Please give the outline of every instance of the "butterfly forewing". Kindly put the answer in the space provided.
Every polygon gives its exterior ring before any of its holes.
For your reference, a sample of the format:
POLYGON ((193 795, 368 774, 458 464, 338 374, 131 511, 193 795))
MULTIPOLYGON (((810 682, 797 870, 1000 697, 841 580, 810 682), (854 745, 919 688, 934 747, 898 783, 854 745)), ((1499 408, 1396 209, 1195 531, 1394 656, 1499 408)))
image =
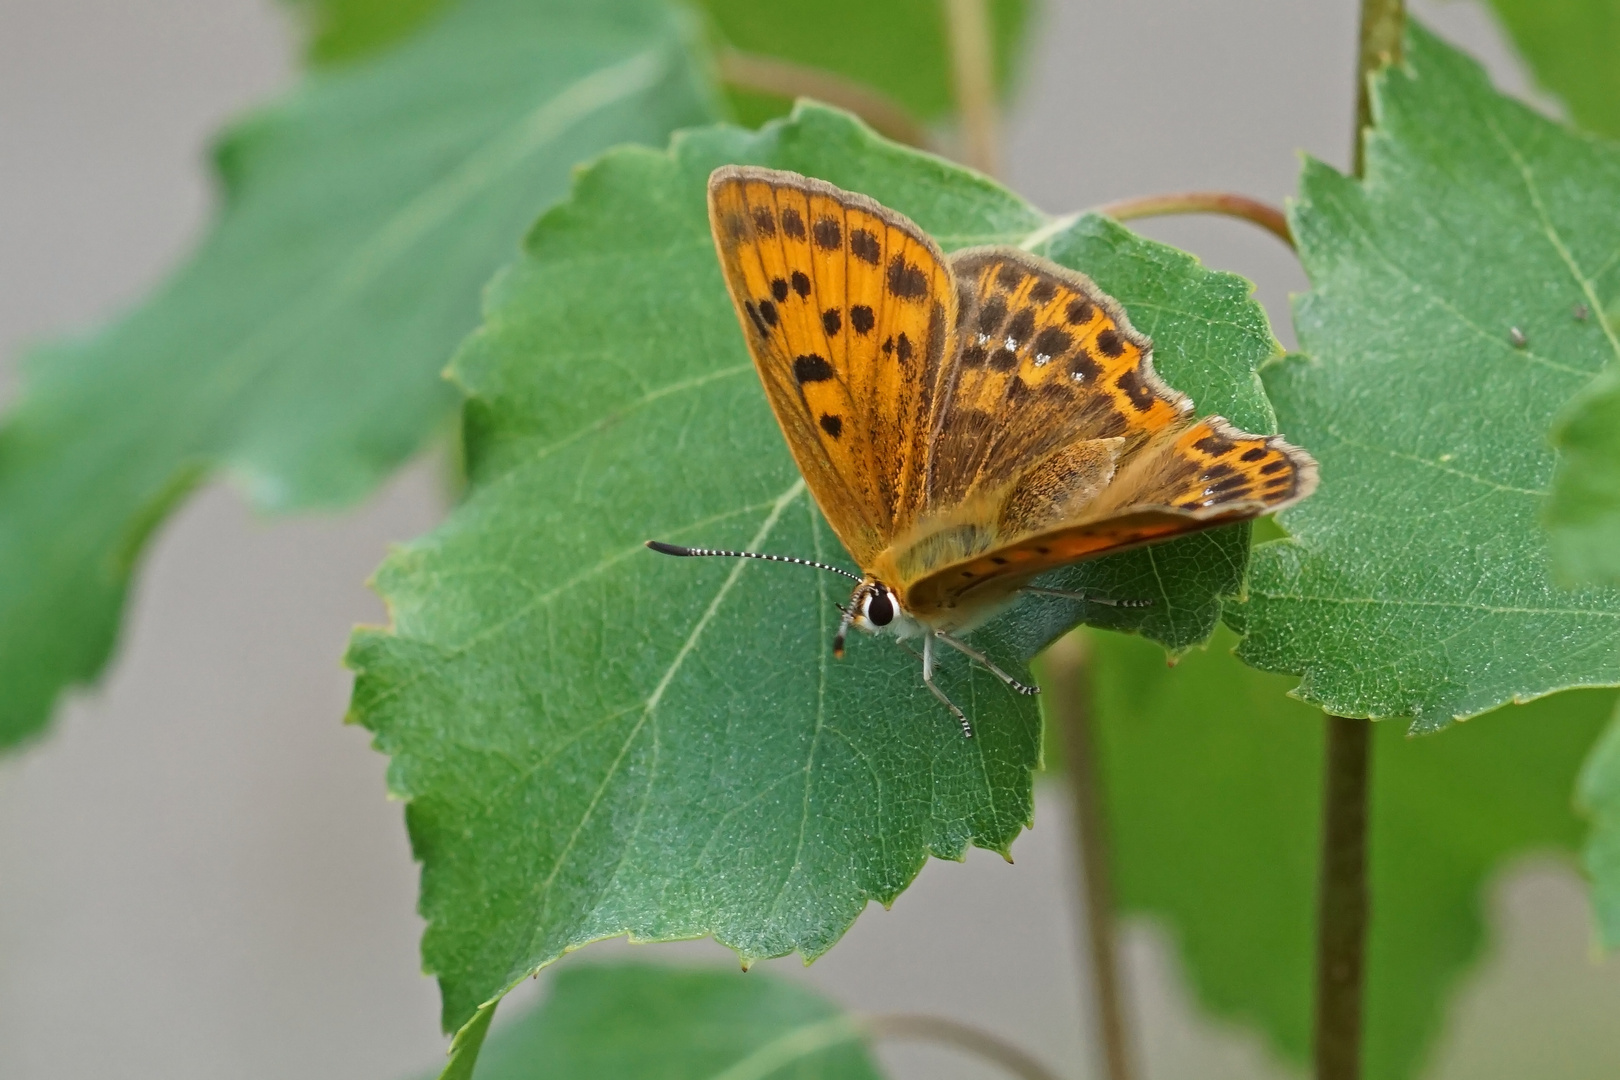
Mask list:
POLYGON ((922 497, 927 427, 947 353, 955 304, 950 272, 934 243, 907 220, 865 198, 795 174, 748 167, 724 167, 711 176, 709 194, 711 225, 727 283, 767 394, 800 469, 830 524, 853 556, 864 565, 913 517, 922 497))

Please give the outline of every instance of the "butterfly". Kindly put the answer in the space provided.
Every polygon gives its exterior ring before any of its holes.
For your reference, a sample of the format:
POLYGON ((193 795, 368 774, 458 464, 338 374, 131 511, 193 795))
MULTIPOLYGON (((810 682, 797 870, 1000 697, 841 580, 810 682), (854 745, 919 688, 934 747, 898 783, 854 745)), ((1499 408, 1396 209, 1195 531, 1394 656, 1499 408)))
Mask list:
POLYGON ((808 488, 862 575, 802 558, 647 542, 665 555, 759 558, 826 569, 857 581, 832 645, 840 657, 849 628, 921 641, 922 680, 972 738, 971 722, 933 681, 938 647, 956 648, 1021 693, 1035 693, 961 638, 1024 593, 1037 593, 1103 603, 1131 603, 1036 586, 1033 580, 1054 568, 1276 511, 1310 495, 1317 483, 1316 461, 1279 437, 1244 433, 1218 417, 1196 419, 1191 401, 1155 376, 1149 339, 1133 329, 1122 307, 1084 275, 1014 247, 972 247, 947 255, 911 220, 871 199, 795 173, 744 165, 715 169, 708 182, 709 217, 723 275, 768 400, 808 488))

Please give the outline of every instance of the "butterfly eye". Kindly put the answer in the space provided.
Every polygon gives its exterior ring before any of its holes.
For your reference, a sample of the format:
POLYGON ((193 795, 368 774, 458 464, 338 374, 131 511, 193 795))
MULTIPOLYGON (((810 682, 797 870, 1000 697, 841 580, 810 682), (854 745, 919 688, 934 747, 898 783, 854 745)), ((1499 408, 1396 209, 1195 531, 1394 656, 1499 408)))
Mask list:
POLYGON ((886 587, 879 586, 870 592, 866 601, 864 614, 874 626, 882 627, 892 622, 895 615, 895 606, 890 592, 886 587))

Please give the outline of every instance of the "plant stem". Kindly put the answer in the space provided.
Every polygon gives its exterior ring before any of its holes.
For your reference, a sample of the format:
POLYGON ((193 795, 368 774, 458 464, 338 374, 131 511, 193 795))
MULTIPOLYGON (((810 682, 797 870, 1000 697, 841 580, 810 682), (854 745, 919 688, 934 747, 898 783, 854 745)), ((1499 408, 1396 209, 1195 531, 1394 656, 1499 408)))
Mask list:
POLYGON ((1370 914, 1367 881, 1367 839, 1370 771, 1371 721, 1332 715, 1326 716, 1326 755, 1316 982, 1315 1059, 1317 1080, 1359 1080, 1361 1073, 1361 1045, 1366 933, 1370 914))
POLYGON ((766 56, 729 49, 721 52, 717 58, 718 74, 724 82, 741 89, 791 98, 810 97, 854 113, 873 128, 890 139, 923 149, 932 149, 932 141, 926 129, 905 108, 883 93, 865 84, 816 68, 766 56))
POLYGON ((1353 173, 1359 177, 1363 172, 1363 135, 1373 122, 1369 89, 1369 75, 1401 59, 1405 20, 1404 0, 1362 0, 1357 77, 1356 127, 1353 146, 1353 173))
POLYGON ((1077 892, 1084 897, 1082 932, 1086 940, 1093 994, 1095 1036, 1101 1050, 1103 1074, 1108 1080, 1130 1080, 1132 1074, 1114 929, 1114 902, 1109 861, 1105 810, 1091 717, 1088 659, 1085 639, 1078 630, 1053 643, 1043 658, 1048 683, 1047 715, 1056 726, 1061 740, 1064 767, 1070 780, 1074 833, 1077 846, 1077 892))
POLYGON ((997 111, 995 98, 991 36, 986 0, 943 0, 953 67, 955 93, 963 134, 963 161, 987 175, 997 175, 997 111))
POLYGON ((1095 211, 1120 221, 1157 216, 1196 213, 1214 213, 1248 221, 1265 229, 1292 247, 1293 241, 1286 217, 1281 209, 1248 197, 1231 193, 1214 191, 1191 191, 1124 199, 1100 206, 1095 211))
MULTIPOLYGON (((1314 1055, 1316 1080, 1360 1080, 1366 939, 1371 910, 1367 879, 1372 721, 1331 715, 1325 717, 1324 793, 1318 927, 1314 1055)), ((1400 60, 1405 18, 1403 0, 1362 0, 1358 54, 1356 127, 1353 146, 1353 171, 1359 177, 1364 173, 1364 136, 1372 121, 1369 81, 1373 73, 1400 60)))
POLYGON ((950 1045, 1000 1066, 1010 1074, 1025 1080, 1062 1080, 1058 1076, 1020 1048, 980 1029, 940 1017, 906 1014, 880 1014, 864 1018, 863 1026, 871 1037, 919 1040, 950 1045))

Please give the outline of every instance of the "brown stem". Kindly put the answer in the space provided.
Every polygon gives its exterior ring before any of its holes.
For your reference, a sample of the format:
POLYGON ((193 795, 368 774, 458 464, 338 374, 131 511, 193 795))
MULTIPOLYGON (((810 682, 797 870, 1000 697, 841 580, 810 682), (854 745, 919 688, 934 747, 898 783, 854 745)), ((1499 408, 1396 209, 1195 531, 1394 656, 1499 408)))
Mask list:
POLYGON ((986 0, 943 0, 952 59, 955 93, 963 134, 963 161, 989 176, 997 174, 997 110, 995 98, 991 36, 986 0))
POLYGON ((1332 715, 1326 717, 1325 783, 1318 925, 1315 1049, 1316 1080, 1360 1080, 1362 1021, 1366 937, 1370 911, 1367 878, 1367 841, 1370 771, 1371 721, 1332 715))
MULTIPOLYGON (((1371 721, 1328 714, 1325 720, 1325 769, 1318 928, 1314 1056, 1316 1080, 1361 1080, 1366 941, 1371 911, 1367 877, 1371 755, 1371 721)), ((1405 20, 1403 0, 1362 0, 1358 54, 1356 127, 1353 145, 1353 172, 1359 177, 1364 171, 1364 136, 1372 122, 1369 78, 1377 71, 1400 60, 1405 20)))
POLYGON ((1363 134, 1373 123, 1369 85, 1369 75, 1401 60, 1405 20, 1403 0, 1362 0, 1357 79, 1356 129, 1353 146, 1353 173, 1359 177, 1363 172, 1363 134))
POLYGON ((883 93, 865 84, 812 67, 767 56, 727 49, 717 56, 718 74, 724 82, 741 89, 791 98, 806 97, 813 98, 855 114, 880 133, 893 140, 924 149, 932 149, 932 141, 926 129, 905 108, 883 93))
POLYGON ((1121 221, 1157 216, 1196 213, 1214 213, 1248 221, 1267 230, 1292 247, 1293 240, 1285 214, 1279 208, 1241 195, 1215 191, 1190 191, 1124 199, 1098 207, 1096 211, 1121 221))
POLYGON ((1071 790, 1073 823, 1078 850, 1076 862, 1078 892, 1084 897, 1083 922, 1095 1004, 1094 1022, 1103 1060, 1103 1075, 1109 1080, 1130 1080, 1133 1073, 1129 1050, 1114 925, 1114 904, 1107 840, 1106 814, 1093 731, 1086 640, 1078 630, 1055 642, 1045 654, 1047 716, 1057 727, 1071 790))
POLYGON ((1061 1080, 1056 1074, 1018 1047, 980 1029, 940 1017, 908 1014, 881 1014, 863 1018, 863 1026, 871 1037, 919 1040, 950 1045, 998 1065, 1021 1080, 1061 1080))

